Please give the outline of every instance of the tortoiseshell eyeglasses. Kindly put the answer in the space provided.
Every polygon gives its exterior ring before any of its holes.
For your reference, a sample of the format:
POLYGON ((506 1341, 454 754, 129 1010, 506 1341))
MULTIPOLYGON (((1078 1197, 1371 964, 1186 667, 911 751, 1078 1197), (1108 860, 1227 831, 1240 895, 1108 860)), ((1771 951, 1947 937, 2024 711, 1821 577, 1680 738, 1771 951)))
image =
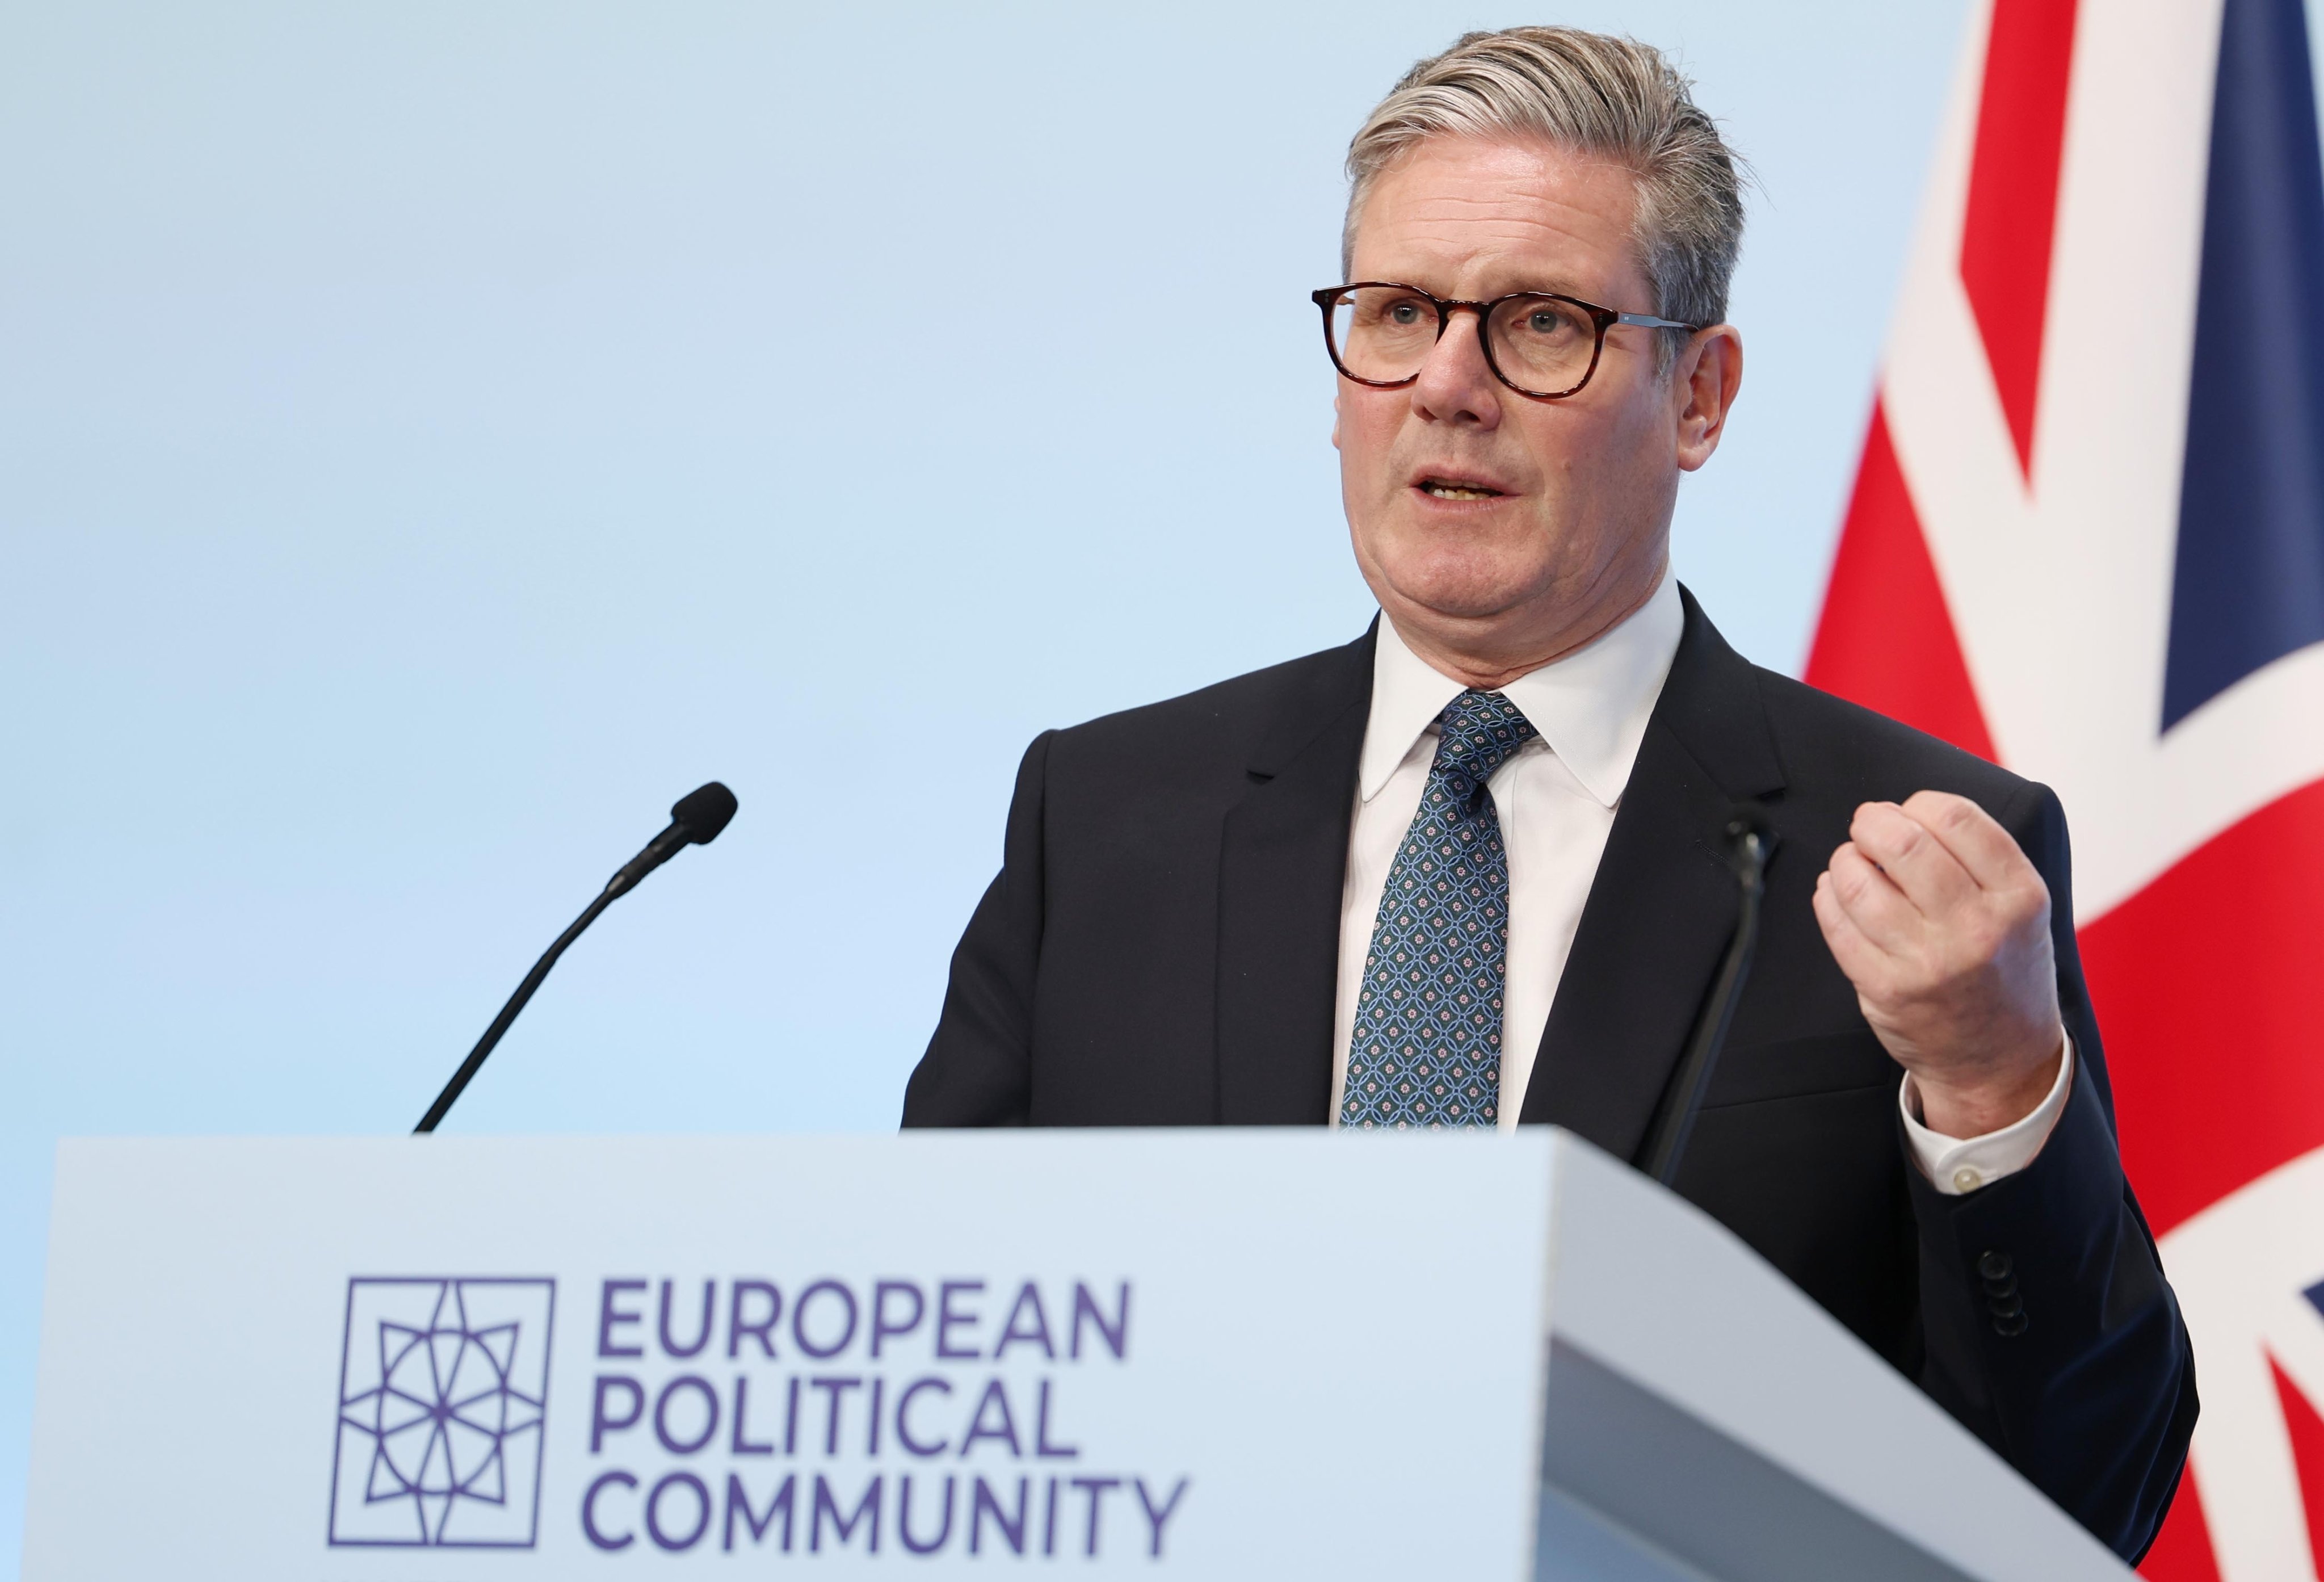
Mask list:
POLYGON ((1476 311, 1486 362, 1499 380, 1519 393, 1539 401, 1572 397, 1587 384, 1600 361, 1607 331, 1617 324, 1692 333, 1700 327, 1651 316, 1624 312, 1558 293, 1519 292, 1484 301, 1438 299, 1417 287, 1395 282, 1358 282, 1319 290, 1311 294, 1322 313, 1329 355, 1341 374, 1354 382, 1379 389, 1412 384, 1458 310, 1476 311))

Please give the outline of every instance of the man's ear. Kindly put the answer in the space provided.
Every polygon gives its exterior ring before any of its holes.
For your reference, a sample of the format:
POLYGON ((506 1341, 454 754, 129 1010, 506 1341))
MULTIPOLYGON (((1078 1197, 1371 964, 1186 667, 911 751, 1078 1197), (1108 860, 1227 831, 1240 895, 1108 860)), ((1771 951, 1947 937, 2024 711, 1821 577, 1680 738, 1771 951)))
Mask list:
POLYGON ((1342 404, 1342 397, 1341 393, 1336 387, 1333 402, 1333 421, 1331 432, 1331 442, 1335 449, 1341 449, 1342 404))
POLYGON ((1676 430, 1675 460, 1683 470, 1692 471, 1705 464, 1717 449, 1742 378, 1742 344, 1738 329, 1724 323, 1696 332, 1674 361, 1673 371, 1676 430))

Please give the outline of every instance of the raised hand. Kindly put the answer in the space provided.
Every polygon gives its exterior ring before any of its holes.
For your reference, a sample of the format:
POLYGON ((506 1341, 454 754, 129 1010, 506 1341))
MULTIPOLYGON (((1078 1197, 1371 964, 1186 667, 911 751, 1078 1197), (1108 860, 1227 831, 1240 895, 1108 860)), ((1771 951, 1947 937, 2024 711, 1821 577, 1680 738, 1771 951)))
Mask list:
POLYGON ((1958 795, 1923 791, 1904 803, 1865 802, 1816 885, 1813 906, 1827 943, 1857 991, 1861 1010, 1882 1043, 1916 1079, 1925 1124, 1941 1134, 1963 1139, 2001 1129, 2034 1111, 2051 1089, 2063 1050, 2046 884, 2007 832, 1974 802, 1958 795))

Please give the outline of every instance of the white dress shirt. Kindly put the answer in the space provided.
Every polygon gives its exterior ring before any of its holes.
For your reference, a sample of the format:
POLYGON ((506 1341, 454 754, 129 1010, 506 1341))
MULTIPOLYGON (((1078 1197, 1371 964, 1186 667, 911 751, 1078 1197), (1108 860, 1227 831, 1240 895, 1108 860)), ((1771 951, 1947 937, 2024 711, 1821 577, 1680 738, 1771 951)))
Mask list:
MULTIPOLYGON (((1489 782, 1508 861, 1509 905, 1499 1126, 1515 1128, 1551 1006, 1625 788, 1682 635, 1683 615, 1675 581, 1667 575, 1643 606, 1593 643, 1500 689, 1539 733, 1497 769, 1489 782)), ((1370 939, 1388 876, 1425 790, 1439 739, 1435 718, 1464 689, 1413 654, 1384 614, 1378 627, 1372 699, 1362 748, 1344 884, 1334 1025, 1332 1124, 1338 1124, 1351 1035, 1370 939)), ((2070 1088, 2070 1049, 2051 1094, 2034 1114, 2003 1131, 1964 1142, 1941 1136, 1921 1124, 1917 1095, 1900 1085, 1899 1101, 1916 1160, 1941 1192, 1962 1193, 2024 1167, 2045 1142, 2070 1088)))

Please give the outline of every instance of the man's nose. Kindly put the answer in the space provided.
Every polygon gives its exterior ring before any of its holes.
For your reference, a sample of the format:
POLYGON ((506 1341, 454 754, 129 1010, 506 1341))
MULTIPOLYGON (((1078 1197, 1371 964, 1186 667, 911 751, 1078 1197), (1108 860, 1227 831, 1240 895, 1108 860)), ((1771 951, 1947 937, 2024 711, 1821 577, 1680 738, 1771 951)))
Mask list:
POLYGON ((1488 430, 1497 426, 1500 414, 1501 388, 1486 358, 1482 339, 1484 329, 1482 315, 1472 309, 1454 310, 1444 330, 1433 347, 1412 387, 1415 412, 1435 421, 1457 423, 1464 421, 1488 430))

